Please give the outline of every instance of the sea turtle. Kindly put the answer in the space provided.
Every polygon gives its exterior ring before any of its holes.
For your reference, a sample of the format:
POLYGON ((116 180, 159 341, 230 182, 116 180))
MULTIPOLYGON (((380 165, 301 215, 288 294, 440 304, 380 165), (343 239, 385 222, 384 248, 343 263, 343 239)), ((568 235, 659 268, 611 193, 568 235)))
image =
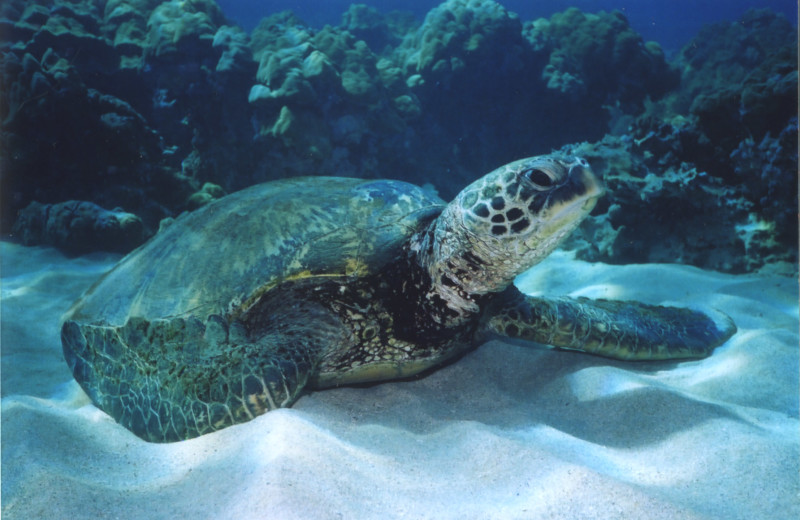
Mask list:
POLYGON ((305 390, 409 377, 458 356, 495 335, 615 358, 644 360, 704 357, 734 333, 734 323, 724 314, 619 301, 528 297, 512 286, 515 277, 547 256, 589 213, 604 189, 584 158, 552 155, 524 159, 505 165, 468 185, 449 205, 422 188, 399 181, 312 177, 287 179, 250 187, 182 216, 122 260, 73 305, 61 330, 65 358, 74 376, 95 404, 132 432, 148 441, 167 442, 191 438, 251 419, 270 410, 291 405, 305 390))

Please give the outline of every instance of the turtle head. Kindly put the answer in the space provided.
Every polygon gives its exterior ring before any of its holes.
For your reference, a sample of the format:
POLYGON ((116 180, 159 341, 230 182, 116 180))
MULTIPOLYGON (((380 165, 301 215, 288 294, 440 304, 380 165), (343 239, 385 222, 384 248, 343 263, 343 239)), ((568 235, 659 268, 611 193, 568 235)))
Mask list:
POLYGON ((486 175, 463 190, 451 204, 453 216, 473 239, 494 252, 497 259, 517 258, 521 271, 531 267, 530 260, 540 260, 551 252, 589 213, 604 190, 601 183, 593 173, 587 161, 582 158, 550 155, 523 159, 504 166, 486 175))
POLYGON ((588 214, 604 191, 601 181, 593 174, 587 160, 572 156, 548 155, 519 160, 499 168, 466 187, 445 209, 436 222, 431 250, 433 254, 428 263, 434 283, 440 282, 458 290, 445 292, 474 295, 501 291, 511 284, 516 276, 545 258, 588 214))

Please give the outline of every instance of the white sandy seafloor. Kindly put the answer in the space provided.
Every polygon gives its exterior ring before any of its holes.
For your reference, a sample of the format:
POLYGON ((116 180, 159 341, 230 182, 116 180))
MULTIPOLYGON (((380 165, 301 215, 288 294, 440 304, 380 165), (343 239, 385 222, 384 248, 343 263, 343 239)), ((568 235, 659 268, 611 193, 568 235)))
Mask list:
POLYGON ((63 363, 58 332, 60 318, 69 305, 116 257, 108 255, 68 260, 49 248, 26 248, 2 242, 2 519, 178 519, 366 519, 373 518, 446 519, 633 518, 705 519, 800 519, 800 423, 798 416, 798 294, 796 278, 774 275, 731 276, 675 265, 612 266, 583 263, 559 252, 518 280, 524 291, 713 306, 732 315, 740 331, 708 359, 681 363, 623 363, 586 355, 491 342, 452 364, 417 380, 319 392, 303 397, 292 409, 273 411, 248 423, 182 443, 158 445, 139 440, 89 403, 63 363))

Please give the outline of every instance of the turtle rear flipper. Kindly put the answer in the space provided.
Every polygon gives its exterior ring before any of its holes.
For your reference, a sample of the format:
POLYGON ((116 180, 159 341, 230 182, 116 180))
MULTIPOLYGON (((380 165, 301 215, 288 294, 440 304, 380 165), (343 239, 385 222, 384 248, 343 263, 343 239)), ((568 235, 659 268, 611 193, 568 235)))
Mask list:
POLYGON ((626 360, 653 360, 702 358, 710 355, 713 349, 723 343, 737 331, 734 323, 727 315, 715 310, 705 312, 684 308, 649 305, 631 301, 594 300, 586 298, 542 298, 525 296, 513 288, 487 312, 483 327, 486 332, 548 345, 563 349, 576 350, 611 358, 626 360))
POLYGON ((171 442, 191 438, 235 424, 245 422, 272 409, 289 406, 299 397, 313 369, 315 352, 308 334, 290 338, 278 331, 262 333, 254 339, 239 322, 229 326, 222 316, 213 315, 204 323, 194 317, 147 320, 133 317, 121 326, 83 324, 70 320, 64 323, 61 331, 65 358, 75 378, 96 405, 138 436, 150 442, 171 442))

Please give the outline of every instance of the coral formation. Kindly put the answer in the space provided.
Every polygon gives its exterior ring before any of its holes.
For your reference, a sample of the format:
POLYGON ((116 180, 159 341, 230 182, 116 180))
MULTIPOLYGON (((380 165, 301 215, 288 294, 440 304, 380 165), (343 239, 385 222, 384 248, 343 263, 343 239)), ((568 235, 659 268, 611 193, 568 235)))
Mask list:
MULTIPOLYGON (((396 69, 383 64, 384 78, 405 78, 411 101, 419 100, 420 113, 416 115, 412 127, 420 143, 428 176, 437 170, 448 172, 448 176, 437 183, 445 197, 452 196, 479 171, 486 171, 515 157, 549 149, 564 143, 558 139, 570 131, 563 127, 555 131, 528 131, 535 116, 540 130, 553 123, 545 108, 548 104, 538 72, 543 65, 522 36, 522 24, 516 15, 491 0, 448 0, 430 11, 421 25, 407 36, 391 57, 396 69)), ((401 95, 395 100, 399 107, 408 100, 401 95)))
MULTIPOLYGON (((113 189, 121 185, 136 185, 144 178, 159 175, 158 163, 161 153, 158 135, 142 116, 132 105, 116 96, 101 91, 84 82, 84 77, 99 78, 97 55, 82 52, 83 47, 72 47, 70 38, 55 48, 49 47, 43 50, 35 43, 50 23, 34 33, 29 46, 4 50, 2 57, 3 102, 0 106, 0 117, 2 121, 0 167, 4 172, 2 190, 7 203, 3 204, 3 220, 5 227, 16 212, 32 200, 55 202, 67 198, 88 199, 111 206, 124 205, 132 195, 113 189), (96 186, 107 186, 106 190, 97 190, 96 186)), ((166 210, 155 218, 167 215, 166 210)), ((92 40, 96 48, 102 45, 92 40)), ((100 77, 97 87, 104 81, 100 77)))
POLYGON ((147 22, 147 30, 145 56, 151 56, 162 59, 171 59, 177 62, 184 62, 187 56, 202 56, 207 54, 207 48, 213 40, 216 29, 225 23, 225 19, 216 3, 212 0, 171 0, 159 4, 152 11, 147 22))
POLYGON ((468 62, 485 64, 486 58, 500 58, 495 64, 501 73, 508 67, 518 71, 523 63, 514 61, 515 55, 522 53, 521 23, 516 15, 509 12, 499 4, 490 0, 449 0, 430 11, 422 25, 411 38, 406 39, 404 64, 407 75, 419 74, 433 78, 447 76, 468 66, 468 62))
POLYGON ((362 4, 352 4, 342 16, 342 27, 357 38, 364 41, 372 51, 379 55, 385 52, 390 53, 393 48, 397 47, 407 34, 417 27, 418 23, 412 14, 393 10, 385 15, 373 7, 362 4))
POLYGON ((225 195, 224 190, 219 186, 215 184, 206 182, 200 190, 194 193, 187 199, 186 206, 188 210, 193 210, 203 206, 225 195))
POLYGON ((721 181, 727 190, 725 197, 731 205, 748 210, 731 226, 750 230, 752 221, 760 223, 756 238, 748 238, 748 244, 760 243, 759 248, 748 247, 748 269, 775 259, 797 261, 797 185, 798 157, 797 140, 798 112, 797 30, 785 18, 767 10, 750 10, 737 23, 723 22, 706 27, 683 48, 676 61, 682 72, 681 87, 651 107, 633 126, 633 136, 647 155, 658 160, 657 166, 651 158, 651 167, 667 168, 687 163, 721 181))
POLYGON ((577 250, 580 258, 619 264, 651 262, 685 263, 722 271, 741 272, 761 266, 764 249, 747 251, 736 226, 748 220, 750 204, 737 198, 735 189, 724 185, 720 179, 711 176, 686 163, 653 165, 638 144, 633 139, 607 136, 599 142, 565 146, 562 151, 583 156, 604 179, 607 187, 607 194, 585 224, 569 240, 566 247, 577 250))
POLYGON ((612 262, 680 261, 727 271, 754 269, 768 261, 795 259, 797 246, 797 31, 787 20, 765 10, 748 12, 739 22, 707 26, 670 62, 656 43, 643 41, 620 12, 585 13, 573 8, 544 19, 525 21, 492 0, 446 0, 420 21, 410 15, 354 4, 343 14, 341 25, 313 29, 289 11, 268 16, 249 34, 229 23, 213 0, 9 0, 0 5, 0 28, 7 37, 0 44, 0 194, 0 229, 30 243, 42 241, 64 247, 81 241, 43 238, 36 209, 76 200, 106 208, 119 208, 141 219, 143 238, 156 232, 162 221, 254 183, 287 176, 320 175, 395 178, 433 186, 448 199, 474 178, 509 160, 562 148, 586 154, 607 176, 609 195, 573 242, 583 256, 612 262))
POLYGON ((679 76, 677 71, 668 65, 659 44, 655 42, 646 42, 630 27, 626 18, 618 11, 594 14, 582 12, 576 8, 570 8, 563 12, 554 14, 550 19, 540 19, 527 23, 524 29, 525 35, 535 50, 547 54, 549 60, 542 74, 548 88, 566 94, 574 100, 588 97, 598 104, 619 104, 626 113, 639 112, 646 97, 658 99, 678 85, 679 76))
POLYGON ((50 245, 58 248, 67 253, 76 255, 98 250, 117 252, 126 252, 142 244, 146 237, 142 220, 135 215, 125 212, 118 208, 109 211, 89 202, 75 201, 68 201, 56 204, 43 204, 32 202, 20 212, 14 227, 14 232, 24 245, 50 245))
POLYGON ((314 172, 320 174, 352 175, 366 177, 381 176, 377 164, 403 163, 406 153, 395 136, 407 132, 407 122, 419 108, 405 85, 388 87, 384 83, 385 71, 378 68, 379 59, 366 43, 342 28, 328 26, 318 31, 309 28, 290 13, 279 13, 263 20, 251 35, 253 55, 259 62, 255 84, 251 86, 248 98, 253 111, 252 121, 256 128, 256 143, 270 158, 271 169, 267 172, 255 172, 254 177, 263 179, 314 172))
POLYGON ((160 2, 151 0, 110 0, 105 3, 42 0, 35 3, 13 1, 3 6, 1 23, 14 37, 0 46, 2 73, 2 103, 0 107, 3 129, 0 139, 3 192, 2 227, 7 233, 19 210, 33 200, 48 204, 69 199, 89 200, 106 207, 120 206, 142 217, 147 233, 154 233, 160 219, 182 209, 187 196, 202 184, 194 171, 182 168, 184 160, 194 153, 203 158, 202 173, 210 179, 227 168, 225 146, 247 140, 240 125, 226 126, 224 121, 246 119, 246 83, 237 86, 244 94, 236 98, 237 81, 251 77, 254 68, 245 35, 240 29, 220 24, 225 20, 212 0, 160 2), (207 102, 216 95, 222 102, 207 102))

